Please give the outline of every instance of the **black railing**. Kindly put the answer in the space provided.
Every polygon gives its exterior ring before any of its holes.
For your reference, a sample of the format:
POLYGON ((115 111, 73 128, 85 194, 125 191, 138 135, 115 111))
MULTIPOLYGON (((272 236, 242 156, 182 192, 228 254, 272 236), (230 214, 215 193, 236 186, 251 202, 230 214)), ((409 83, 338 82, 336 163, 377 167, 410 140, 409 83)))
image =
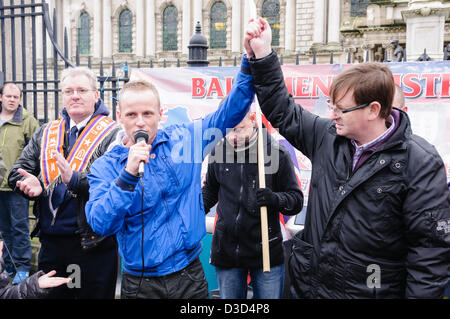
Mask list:
MULTIPOLYGON (((179 67, 188 65, 188 59, 152 60, 119 63, 114 61, 105 63, 101 61, 94 65, 90 56, 80 55, 77 47, 74 58, 75 62, 71 61, 69 50, 67 29, 64 29, 63 40, 63 50, 58 43, 56 11, 50 16, 48 4, 43 0, 38 1, 34 0, 0 0, 0 51, 1 57, 0 88, 4 82, 14 82, 22 86, 23 92, 23 106, 32 110, 33 115, 42 123, 47 122, 52 118, 59 118, 61 109, 60 104, 61 94, 59 72, 65 68, 82 64, 97 70, 100 96, 111 109, 111 115, 115 120, 119 89, 129 78, 129 71, 132 67, 141 68, 146 67, 151 68, 155 66, 164 67, 179 67), (47 45, 47 35, 51 43, 47 45), (37 38, 43 41, 37 44, 37 38), (47 46, 52 48, 49 53, 47 46), (53 114, 48 113, 53 110, 53 114)), ((279 55, 280 64, 286 63, 300 65, 306 54, 308 63, 317 64, 319 59, 323 62, 335 63, 335 52, 319 52, 312 50, 303 54, 279 55)), ((239 54, 229 57, 214 57, 209 60, 209 66, 237 65, 240 60, 239 54)), ((378 55, 380 62, 388 62, 388 49, 384 47, 378 55)), ((355 63, 356 55, 348 50, 345 63, 355 63)), ((450 44, 444 48, 444 59, 450 59, 450 44)), ((360 56, 360 62, 369 60, 369 51, 367 50, 364 57, 360 56)), ((424 61, 429 60, 425 50, 420 60, 424 61)), ((406 51, 402 60, 406 61, 406 51)))
MULTIPOLYGON (((22 86, 23 96, 22 106, 32 111, 33 115, 39 120, 41 124, 49 121, 50 117, 57 118, 61 115, 60 100, 61 94, 59 73, 62 69, 80 64, 80 57, 77 52, 74 64, 70 59, 67 30, 65 28, 63 37, 64 49, 60 47, 58 43, 56 10, 50 19, 49 6, 44 0, 38 2, 34 0, 24 1, 4 0, 0 0, 0 30, 1 59, 0 86, 5 82, 13 82, 22 86), (50 40, 52 49, 48 53, 47 42, 47 35, 50 40), (42 39, 42 43, 37 43, 38 38, 42 39), (53 110, 52 116, 48 113, 53 110), (20 49, 21 53, 17 54, 20 49)), ((108 99, 110 96, 113 117, 115 117, 115 112, 117 101, 117 93, 120 88, 120 82, 128 82, 128 72, 121 78, 116 77, 116 70, 113 62, 111 66, 111 72, 105 71, 103 63, 99 65, 100 70, 98 80, 102 97, 108 99)), ((88 67, 92 67, 91 62, 88 67)))

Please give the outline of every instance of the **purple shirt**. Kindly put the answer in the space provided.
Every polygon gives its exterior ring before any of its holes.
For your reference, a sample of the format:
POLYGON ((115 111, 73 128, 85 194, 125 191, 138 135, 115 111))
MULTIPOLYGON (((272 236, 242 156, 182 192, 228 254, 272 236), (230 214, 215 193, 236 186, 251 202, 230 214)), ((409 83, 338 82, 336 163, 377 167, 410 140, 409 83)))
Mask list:
POLYGON ((351 140, 352 145, 354 146, 353 163, 352 167, 354 171, 362 165, 364 161, 368 159, 373 152, 382 144, 390 138, 397 128, 399 124, 399 111, 393 110, 387 121, 391 123, 389 127, 385 132, 375 139, 363 145, 358 146, 354 140, 351 140))

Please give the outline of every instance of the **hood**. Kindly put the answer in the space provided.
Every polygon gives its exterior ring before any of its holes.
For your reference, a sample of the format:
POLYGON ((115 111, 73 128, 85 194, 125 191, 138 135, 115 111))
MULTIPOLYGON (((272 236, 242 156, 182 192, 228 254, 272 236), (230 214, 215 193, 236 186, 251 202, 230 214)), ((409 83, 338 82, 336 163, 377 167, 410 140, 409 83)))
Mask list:
MULTIPOLYGON (((23 120, 28 114, 24 108, 23 109, 22 105, 19 105, 12 119, 11 120, 12 122, 16 122, 19 123, 23 121, 23 120)), ((0 114, 2 110, 2 103, 0 100, 0 114)))

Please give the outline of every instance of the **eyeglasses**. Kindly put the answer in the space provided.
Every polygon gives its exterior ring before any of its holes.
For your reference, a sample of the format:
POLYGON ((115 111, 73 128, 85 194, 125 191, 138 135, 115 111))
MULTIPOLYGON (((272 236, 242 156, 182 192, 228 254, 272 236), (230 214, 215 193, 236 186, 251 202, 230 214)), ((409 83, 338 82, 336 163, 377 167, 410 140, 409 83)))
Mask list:
POLYGON ((75 92, 79 94, 78 95, 82 96, 87 94, 87 93, 91 91, 95 91, 95 90, 84 88, 78 88, 76 89, 64 89, 63 88, 62 93, 67 96, 71 96, 75 94, 75 92))
POLYGON ((332 105, 331 101, 328 98, 327 102, 327 106, 329 110, 337 115, 341 115, 347 113, 360 109, 362 109, 368 106, 372 102, 362 104, 357 106, 352 107, 345 109, 341 109, 336 107, 332 105))

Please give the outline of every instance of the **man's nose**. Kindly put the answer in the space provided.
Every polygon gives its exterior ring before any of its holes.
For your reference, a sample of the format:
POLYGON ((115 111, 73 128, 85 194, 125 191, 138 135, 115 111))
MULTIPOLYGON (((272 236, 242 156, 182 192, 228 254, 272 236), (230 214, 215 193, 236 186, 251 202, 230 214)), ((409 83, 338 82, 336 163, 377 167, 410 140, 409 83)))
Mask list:
POLYGON ((339 117, 336 112, 332 111, 330 113, 330 118, 331 120, 335 120, 339 118, 339 117))
POLYGON ((144 126, 145 124, 145 123, 144 119, 142 115, 137 115, 137 118, 136 125, 140 126, 144 126))

